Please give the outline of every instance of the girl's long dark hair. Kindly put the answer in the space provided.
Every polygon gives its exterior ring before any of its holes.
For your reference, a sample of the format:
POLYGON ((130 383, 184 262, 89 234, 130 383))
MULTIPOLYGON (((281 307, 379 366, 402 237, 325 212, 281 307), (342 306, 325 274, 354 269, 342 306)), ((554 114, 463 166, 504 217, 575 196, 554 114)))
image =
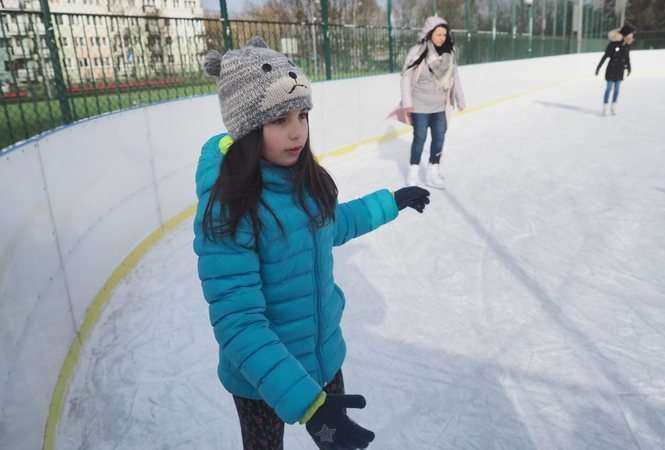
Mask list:
MULTIPOLYGON (((440 24, 428 33, 424 39, 420 42, 426 42, 431 39, 434 32, 437 28, 441 27, 445 28, 447 32, 447 36, 446 40, 443 45, 443 52, 450 53, 454 50, 454 37, 447 25, 440 24)), ((407 67, 407 70, 417 66, 425 59, 428 53, 428 49, 425 48, 424 52, 411 64, 407 67)))
MULTIPOLYGON (((260 232, 263 226, 259 216, 259 205, 263 205, 273 217, 283 233, 284 228, 276 213, 262 199, 263 184, 260 166, 263 146, 262 130, 260 128, 233 142, 225 156, 218 176, 213 186, 204 212, 202 226, 204 235, 210 240, 219 240, 225 237, 236 239, 238 228, 242 219, 246 217, 250 220, 254 239, 253 247, 258 245, 260 232)), ((324 168, 318 164, 311 150, 309 137, 295 165, 285 169, 289 171, 294 188, 293 193, 296 200, 309 217, 313 226, 320 227, 334 219, 338 190, 332 178, 324 168), (310 211, 305 202, 306 193, 316 202, 317 211, 310 211)))

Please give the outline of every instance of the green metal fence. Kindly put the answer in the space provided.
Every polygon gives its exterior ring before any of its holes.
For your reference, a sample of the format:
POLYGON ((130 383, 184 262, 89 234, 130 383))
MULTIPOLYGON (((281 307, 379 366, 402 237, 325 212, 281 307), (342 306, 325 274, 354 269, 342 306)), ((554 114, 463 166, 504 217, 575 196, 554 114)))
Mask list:
POLYGON ((633 44, 636 49, 661 49, 665 48, 665 31, 638 31, 636 34, 636 40, 634 44, 633 44))
MULTIPOLYGON (((170 18, 151 16, 99 15, 0 10, 0 149, 61 125, 109 112, 171 99, 214 92, 214 85, 202 75, 201 63, 209 48, 224 50, 230 46, 237 47, 256 34, 263 36, 270 46, 290 55, 313 80, 336 79, 379 74, 399 70, 407 51, 416 41, 417 29, 386 26, 353 26, 323 23, 283 23, 236 20, 225 21, 218 18, 170 18)), ((513 7, 510 11, 497 11, 497 15, 512 14, 511 26, 502 29, 494 24, 471 21, 469 30, 454 30, 461 64, 496 61, 570 53, 577 50, 572 21, 573 2, 557 0, 558 9, 513 7), (488 26, 489 31, 478 30, 488 26)), ((588 10, 583 52, 601 50, 605 44, 606 29, 616 25, 616 18, 588 10)), ((644 39, 645 46, 665 47, 665 40, 662 34, 644 39)))

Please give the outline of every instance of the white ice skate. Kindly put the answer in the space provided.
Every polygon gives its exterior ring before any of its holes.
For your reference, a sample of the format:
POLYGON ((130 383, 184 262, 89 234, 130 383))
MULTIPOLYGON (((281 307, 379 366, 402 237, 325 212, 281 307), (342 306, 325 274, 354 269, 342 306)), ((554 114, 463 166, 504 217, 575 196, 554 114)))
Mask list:
POLYGON ((429 164, 427 170, 426 180, 426 184, 431 187, 439 189, 444 189, 445 187, 444 181, 439 171, 439 164, 429 164))
POLYGON ((410 186, 417 186, 419 181, 419 165, 410 165, 408 174, 407 179, 407 185, 410 186))
POLYGON ((613 102, 611 105, 610 110, 612 115, 616 115, 616 102, 613 102))
POLYGON ((607 116, 608 112, 608 104, 604 102, 601 115, 603 116, 607 116))

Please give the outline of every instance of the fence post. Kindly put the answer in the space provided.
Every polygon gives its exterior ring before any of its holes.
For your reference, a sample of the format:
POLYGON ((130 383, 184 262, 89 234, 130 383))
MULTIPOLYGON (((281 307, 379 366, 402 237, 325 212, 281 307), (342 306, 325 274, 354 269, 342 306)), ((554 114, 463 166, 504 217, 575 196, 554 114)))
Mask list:
POLYGON ((516 18, 516 7, 515 0, 511 0, 511 18, 512 38, 516 38, 517 31, 516 18))
POLYGON ((324 58, 325 64, 326 80, 332 80, 331 71, 331 51, 329 34, 328 11, 328 0, 321 0, 321 9, 322 23, 324 42, 324 58))
POLYGON ((577 54, 582 52, 583 27, 584 17, 584 0, 579 0, 578 6, 577 37, 577 54))
POLYGON ((558 16, 559 18, 558 11, 558 0, 554 0, 553 6, 552 21, 552 36, 556 38, 558 26, 558 16))
POLYGON ((394 72, 394 66, 395 60, 394 62, 395 57, 394 52, 394 42, 392 32, 392 22, 391 18, 392 12, 392 0, 387 0, 387 25, 388 29, 389 49, 389 71, 390 73, 394 72))
POLYGON ((464 0, 464 25, 467 35, 468 36, 470 32, 471 25, 470 20, 470 9, 469 0, 464 0))
POLYGON ((496 31, 497 19, 497 0, 490 0, 490 15, 492 19, 492 40, 495 41, 496 39, 496 35, 497 29, 496 31))
POLYGON ((220 11, 222 22, 222 26, 224 41, 225 48, 228 52, 232 47, 232 38, 230 26, 229 22, 228 11, 226 3, 226 0, 220 0, 220 11))
POLYGON ((65 84, 56 41, 48 0, 40 0, 42 19, 45 27, 46 39, 49 51, 49 55, 53 70, 56 92, 63 120, 66 125, 73 121, 69 102, 67 96, 65 84))
POLYGON ((562 35, 563 37, 567 37, 568 29, 567 27, 568 23, 568 1, 570 0, 563 0, 563 14, 562 31, 562 35))

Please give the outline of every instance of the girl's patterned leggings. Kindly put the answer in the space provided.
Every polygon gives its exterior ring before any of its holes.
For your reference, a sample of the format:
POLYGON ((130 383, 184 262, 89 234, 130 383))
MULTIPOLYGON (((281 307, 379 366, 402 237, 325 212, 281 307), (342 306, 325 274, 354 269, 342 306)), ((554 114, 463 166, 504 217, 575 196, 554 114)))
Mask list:
MULTIPOLYGON (((267 405, 264 401, 244 398, 234 396, 234 400, 238 414, 240 422, 243 445, 243 450, 283 450, 284 422, 279 418, 271 407, 267 405)), ((341 368, 331 381, 323 388, 327 393, 336 394, 344 394, 344 383, 341 368)))

